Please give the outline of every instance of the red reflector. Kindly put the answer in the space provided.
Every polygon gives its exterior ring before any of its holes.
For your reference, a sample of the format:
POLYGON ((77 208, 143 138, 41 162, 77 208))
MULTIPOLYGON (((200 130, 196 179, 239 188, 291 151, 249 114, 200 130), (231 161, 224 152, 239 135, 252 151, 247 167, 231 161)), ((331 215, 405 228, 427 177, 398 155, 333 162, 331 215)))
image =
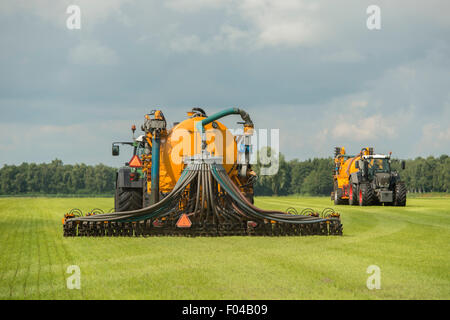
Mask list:
POLYGON ((192 224, 190 220, 186 214, 182 214, 178 221, 177 220, 176 226, 180 228, 187 228, 191 227, 192 224))
POLYGON ((158 219, 157 219, 155 220, 154 220, 152 224, 153 224, 154 227, 160 227, 164 226, 164 223, 158 219))
POLYGON ((129 163, 129 167, 142 167, 142 163, 140 159, 137 155, 134 155, 130 161, 129 163))
POLYGON ((257 226, 257 223, 253 221, 248 221, 247 224, 247 226, 254 228, 257 226))

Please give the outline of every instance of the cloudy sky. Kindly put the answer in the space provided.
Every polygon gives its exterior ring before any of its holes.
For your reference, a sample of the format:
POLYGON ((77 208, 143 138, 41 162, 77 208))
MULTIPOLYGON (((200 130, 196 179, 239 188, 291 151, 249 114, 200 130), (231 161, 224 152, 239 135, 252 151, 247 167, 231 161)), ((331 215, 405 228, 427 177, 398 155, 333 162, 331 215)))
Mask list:
POLYGON ((332 156, 333 146, 344 145, 351 152, 357 152, 363 146, 374 146, 376 151, 386 153, 392 150, 395 157, 406 158, 441 154, 450 152, 450 1, 433 1, 330 0, 322 1, 290 0, 169 0, 162 1, 104 0, 3 0, 0 4, 0 165, 27 162, 47 162, 58 157, 66 163, 102 163, 119 166, 123 159, 111 158, 111 141, 129 140, 131 123, 142 124, 144 114, 155 108, 161 108, 170 122, 182 120, 191 107, 203 107, 209 114, 231 106, 241 107, 250 113, 258 128, 280 128, 280 150, 290 159, 332 156), (81 30, 71 30, 66 27, 67 7, 73 3, 81 8, 81 30), (366 8, 373 3, 381 8, 381 30, 368 30, 366 8))

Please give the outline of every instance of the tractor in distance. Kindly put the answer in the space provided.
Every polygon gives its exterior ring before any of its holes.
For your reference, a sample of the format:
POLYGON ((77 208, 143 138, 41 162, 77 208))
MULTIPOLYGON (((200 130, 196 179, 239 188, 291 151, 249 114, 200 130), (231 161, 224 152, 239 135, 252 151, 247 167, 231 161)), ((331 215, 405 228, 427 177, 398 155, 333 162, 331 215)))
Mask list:
MULTIPOLYGON (((391 169, 391 155, 374 154, 373 148, 363 148, 358 155, 347 155, 344 147, 336 147, 335 151, 333 175, 334 186, 331 194, 331 198, 337 206, 343 204, 366 206, 371 205, 400 206, 405 206, 407 189, 398 172, 391 169)), ((401 161, 401 168, 405 170, 405 161, 401 161)))

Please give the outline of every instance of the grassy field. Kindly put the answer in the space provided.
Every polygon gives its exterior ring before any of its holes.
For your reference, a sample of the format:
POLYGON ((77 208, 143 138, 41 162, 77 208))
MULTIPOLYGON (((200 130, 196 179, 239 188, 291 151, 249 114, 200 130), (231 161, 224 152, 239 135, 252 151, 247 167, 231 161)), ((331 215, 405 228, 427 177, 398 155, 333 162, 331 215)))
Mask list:
MULTIPOLYGON (((344 226, 344 237, 276 237, 174 238, 62 238, 61 216, 70 208, 75 207, 85 210, 99 207, 107 210, 113 206, 113 198, 56 199, 52 198, 0 198, 0 299, 450 299, 450 198, 446 197, 411 198, 405 208, 387 207, 336 207, 341 213, 344 226), (81 290, 69 290, 66 286, 68 265, 78 265, 81 270, 81 290), (368 276, 366 270, 369 265, 378 265, 381 270, 381 290, 368 290, 366 283, 368 276)), ((269 209, 285 209, 292 206, 298 209, 309 207, 320 209, 333 206, 328 198, 262 197, 256 199, 256 205, 269 209)))

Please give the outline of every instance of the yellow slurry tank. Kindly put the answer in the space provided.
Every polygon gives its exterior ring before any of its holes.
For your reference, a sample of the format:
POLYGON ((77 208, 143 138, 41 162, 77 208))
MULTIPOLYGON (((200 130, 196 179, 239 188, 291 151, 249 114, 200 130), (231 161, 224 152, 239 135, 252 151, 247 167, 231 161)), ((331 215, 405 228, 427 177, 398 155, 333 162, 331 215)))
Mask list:
MULTIPOLYGON (((183 162, 183 158, 197 154, 196 150, 200 150, 201 146, 201 140, 199 137, 200 133, 197 132, 195 124, 196 123, 207 118, 203 116, 192 116, 177 124, 171 129, 167 131, 167 135, 161 138, 160 165, 160 192, 165 193, 170 192, 178 181, 185 166, 183 162)), ((234 136, 226 126, 216 121, 204 126, 206 134, 207 151, 214 156, 221 156, 224 160, 223 166, 233 179, 237 178, 238 173, 236 169, 237 159, 237 143, 234 136)), ((148 133, 150 141, 152 133, 148 133)))

